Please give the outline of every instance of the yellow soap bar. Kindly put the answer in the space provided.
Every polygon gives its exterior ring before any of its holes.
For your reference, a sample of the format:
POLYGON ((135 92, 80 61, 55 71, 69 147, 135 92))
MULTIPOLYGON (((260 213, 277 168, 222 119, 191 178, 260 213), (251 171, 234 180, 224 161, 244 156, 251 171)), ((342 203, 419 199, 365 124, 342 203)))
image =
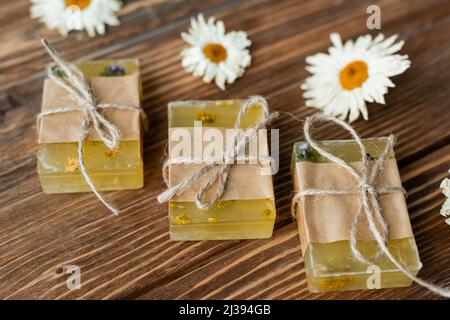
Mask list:
MULTIPOLYGON (((205 211, 198 209, 194 202, 177 201, 169 200, 169 214, 170 236, 172 240, 217 240, 270 238, 272 235, 276 214, 274 198, 267 199, 235 200, 225 200, 217 202, 213 208, 205 211)), ((227 101, 198 101, 176 102, 170 103, 168 108, 169 122, 169 128, 184 127, 194 127, 194 121, 200 121, 204 127, 210 127, 233 128, 240 109, 245 101, 237 100, 229 100, 227 101)), ((242 120, 241 125, 243 129, 252 127, 264 118, 261 106, 254 106, 247 111, 242 120)))
MULTIPOLYGON (((84 160, 90 177, 99 191, 134 189, 143 187, 142 134, 140 140, 121 140, 116 150, 109 150, 102 141, 95 141, 87 140, 84 145, 84 160)), ((56 143, 39 143, 37 154, 37 170, 44 193, 57 193, 84 192, 91 191, 80 170, 79 161, 77 153, 78 142, 60 142, 56 143)), ((131 60, 108 60, 84 62, 76 65, 87 77, 119 77, 139 72, 138 61, 131 60)))
MULTIPOLYGON (((399 287, 410 286, 413 281, 399 270, 387 257, 383 256, 372 265, 365 264, 355 258, 351 250, 349 240, 321 243, 308 243, 303 254, 309 290, 315 292, 322 292, 399 287)), ((419 257, 414 237, 398 239, 391 239, 387 241, 388 247, 393 256, 405 266, 415 276, 422 266, 419 257)), ((360 150, 356 144, 342 141, 321 142, 321 147, 347 162, 361 161, 360 150)), ((294 145, 292 165, 292 172, 294 179, 297 179, 295 171, 295 163, 301 161, 319 163, 330 162, 320 155, 305 142, 299 142, 294 145)), ((376 159, 384 149, 386 144, 386 139, 368 139, 362 140, 371 159, 376 159)), ((366 257, 374 257, 377 251, 378 246, 375 240, 364 241, 358 240, 357 245, 360 252, 366 257)), ((391 149, 386 159, 394 158, 394 153, 391 149)))
MULTIPOLYGON (((403 273, 387 258, 383 257, 373 265, 365 264, 355 259, 350 249, 350 241, 338 241, 329 243, 310 243, 307 248, 304 260, 308 284, 309 289, 313 292, 322 292, 352 290, 363 289, 376 289, 377 283, 375 277, 379 277, 379 288, 405 287, 411 285, 412 280, 403 273)), ((388 240, 388 248, 397 260, 402 262, 407 269, 415 276, 422 266, 418 254, 416 244, 414 238, 397 239, 388 240)), ((374 256, 378 247, 376 241, 357 241, 357 247, 364 256, 374 256)))

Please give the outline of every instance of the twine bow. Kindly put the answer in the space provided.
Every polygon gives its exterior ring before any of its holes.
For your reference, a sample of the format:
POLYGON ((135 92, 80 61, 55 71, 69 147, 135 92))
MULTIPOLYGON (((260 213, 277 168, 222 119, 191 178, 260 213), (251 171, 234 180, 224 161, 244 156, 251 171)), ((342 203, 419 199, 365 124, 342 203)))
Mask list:
POLYGON ((241 129, 241 122, 247 110, 251 107, 257 105, 263 107, 264 119, 251 129, 247 138, 244 136, 234 135, 233 139, 233 149, 226 152, 224 158, 216 159, 202 159, 205 165, 198 171, 174 186, 170 188, 168 168, 173 164, 184 164, 197 163, 199 160, 182 158, 169 159, 164 162, 162 172, 166 184, 168 188, 157 197, 160 203, 168 201, 177 195, 181 194, 185 191, 196 181, 211 170, 216 170, 208 181, 201 187, 195 198, 195 204, 201 210, 208 210, 220 199, 225 190, 227 183, 231 166, 238 161, 244 161, 255 160, 260 162, 267 160, 272 162, 272 158, 262 157, 255 158, 253 157, 239 157, 241 151, 246 149, 256 136, 259 130, 264 128, 274 119, 278 117, 278 113, 269 113, 268 104, 266 100, 260 96, 251 96, 239 111, 234 128, 241 129), (215 191, 210 199, 206 199, 206 194, 217 184, 215 191))
POLYGON ((400 270, 408 277, 412 280, 434 292, 446 297, 450 297, 450 291, 446 288, 435 285, 416 277, 391 254, 386 244, 388 237, 388 226, 382 215, 381 208, 378 198, 380 194, 399 192, 406 193, 402 187, 397 187, 383 186, 379 187, 375 186, 379 172, 381 171, 386 157, 394 144, 394 135, 389 135, 386 146, 379 158, 373 162, 369 162, 366 150, 358 133, 347 123, 339 119, 320 114, 316 114, 307 118, 304 125, 304 133, 306 141, 323 157, 344 168, 350 174, 354 177, 358 184, 357 188, 345 190, 332 190, 307 188, 296 193, 293 199, 291 210, 291 214, 295 218, 296 205, 303 197, 312 195, 317 196, 359 194, 361 201, 361 208, 355 217, 351 227, 350 238, 350 242, 351 250, 356 259, 364 263, 371 264, 383 254, 400 270), (316 141, 311 137, 310 132, 313 123, 324 121, 332 122, 342 127, 350 133, 357 144, 360 150, 362 162, 362 173, 360 173, 349 164, 342 159, 333 155, 320 147, 316 141), (378 245, 378 251, 374 258, 368 259, 361 253, 357 247, 357 243, 356 236, 360 219, 363 214, 368 223, 369 229, 373 235, 378 245), (378 222, 381 228, 381 232, 377 229, 376 222, 378 222))
POLYGON ((146 114, 139 106, 131 106, 106 103, 97 103, 92 89, 87 79, 77 67, 66 62, 60 55, 43 37, 41 41, 56 66, 57 66, 63 71, 61 77, 55 76, 52 71, 52 65, 47 66, 47 71, 48 77, 69 92, 69 97, 75 101, 76 107, 64 107, 56 108, 39 113, 37 117, 38 125, 43 117, 55 114, 75 111, 82 112, 83 117, 78 144, 78 157, 80 165, 80 170, 85 180, 90 188, 102 203, 116 215, 120 212, 104 198, 98 191, 88 173, 84 160, 84 143, 91 131, 95 130, 103 142, 110 150, 114 150, 118 148, 120 140, 120 131, 116 126, 102 115, 101 110, 112 108, 126 110, 135 110, 139 111, 145 131, 147 129, 148 121, 146 114))

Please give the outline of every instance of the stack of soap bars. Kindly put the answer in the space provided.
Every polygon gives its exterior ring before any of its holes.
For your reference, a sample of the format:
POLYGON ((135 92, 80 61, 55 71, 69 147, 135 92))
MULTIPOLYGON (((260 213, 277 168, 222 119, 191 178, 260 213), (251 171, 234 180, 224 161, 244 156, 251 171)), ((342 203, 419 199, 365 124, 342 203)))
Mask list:
MULTIPOLYGON (((169 201, 169 213, 170 237, 174 240, 212 240, 269 238, 272 234, 276 213, 273 192, 272 179, 269 175, 267 182, 271 191, 271 195, 263 199, 234 199, 220 200, 209 210, 200 210, 193 201, 185 201, 173 200, 169 201)), ((173 102, 168 105, 169 131, 174 128, 193 127, 195 121, 201 121, 203 127, 228 128, 234 128, 237 116, 245 101, 239 100, 231 100, 229 101, 195 101, 173 102)), ((261 107, 256 105, 248 110, 242 119, 241 128, 246 129, 254 126, 263 119, 264 115, 261 107)))
MULTIPOLYGON (((117 150, 109 150, 101 140, 88 139, 84 145, 84 160, 90 176, 98 190, 119 190, 141 188, 143 183, 142 137, 141 133, 139 113, 130 114, 130 111, 126 110, 127 116, 131 120, 124 124, 128 130, 134 130, 134 139, 122 139, 117 150)), ((89 187, 81 173, 77 153, 78 142, 74 139, 67 139, 71 141, 61 141, 51 136, 44 138, 39 136, 37 169, 44 192, 49 193, 62 193, 91 191, 89 187)), ((94 80, 97 87, 102 88, 100 95, 100 102, 117 103, 116 99, 126 99, 128 103, 140 105, 141 92, 138 60, 109 60, 84 62, 76 65, 89 79, 94 80)), ((64 107, 67 102, 67 92, 58 97, 54 94, 55 84, 47 78, 44 87, 43 104, 42 109, 47 110, 57 107, 64 107)), ((68 117, 80 117, 82 112, 73 112, 46 116, 41 122, 41 126, 55 127, 55 137, 64 135, 64 131, 71 129, 58 125, 58 118, 66 121, 68 117)), ((55 73, 63 72, 56 68, 55 73)), ((71 136, 80 135, 76 133, 71 136)))
MULTIPOLYGON (((381 288, 409 286, 413 281, 402 272, 384 255, 374 262, 373 266, 361 262, 354 257, 350 247, 350 240, 346 239, 338 241, 322 242, 308 241, 309 233, 318 234, 324 230, 334 230, 339 227, 336 223, 332 226, 327 218, 319 222, 311 211, 321 207, 325 197, 335 197, 336 201, 342 201, 342 197, 357 197, 353 195, 333 195, 315 196, 303 197, 303 201, 298 201, 297 214, 308 285, 312 292, 322 292, 361 289, 368 289, 368 278, 378 272, 381 288)), ((310 172, 306 174, 313 178, 315 170, 323 170, 323 164, 331 162, 323 157, 306 142, 299 142, 294 145, 292 165, 292 171, 295 189, 298 190, 309 181, 301 181, 299 173, 305 176, 304 172, 297 168, 299 163, 308 163, 310 172)), ((420 261, 414 237, 413 236, 405 238, 388 239, 387 244, 392 255, 406 267, 412 274, 416 275, 422 265, 420 261)), ((324 141, 318 142, 321 148, 349 163, 361 162, 361 155, 360 150, 354 141, 340 140, 342 141, 324 141)), ((377 158, 385 148, 387 143, 385 138, 364 139, 363 143, 368 153, 369 161, 377 158)), ((377 251, 378 246, 375 240, 357 240, 357 247, 364 257, 374 257, 377 251)), ((336 175, 335 186, 343 179, 343 175, 336 175)), ((395 159, 394 153, 391 149, 386 159, 395 159)), ((395 164, 394 178, 400 180, 397 168, 395 164)), ((405 227, 410 228, 409 219, 405 211, 406 219, 405 227)), ((342 221, 346 219, 345 215, 335 218, 342 221)), ((356 206, 347 210, 357 210, 356 206)), ((328 218, 333 212, 327 212, 328 218)))

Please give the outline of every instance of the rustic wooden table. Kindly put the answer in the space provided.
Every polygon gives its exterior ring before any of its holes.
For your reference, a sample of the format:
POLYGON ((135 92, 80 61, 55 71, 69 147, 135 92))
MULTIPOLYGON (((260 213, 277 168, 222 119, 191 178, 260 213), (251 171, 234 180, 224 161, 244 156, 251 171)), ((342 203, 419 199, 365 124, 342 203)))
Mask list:
MULTIPOLYGON (((72 33, 66 39, 29 17, 29 0, 0 1, 0 185, 0 298, 81 299, 113 298, 130 299, 396 299, 434 299, 439 298, 415 284, 408 288, 312 295, 307 289, 296 224, 289 219, 291 180, 289 165, 292 144, 303 137, 299 124, 284 116, 273 124, 280 129, 281 169, 274 179, 277 203, 277 221, 272 239, 247 241, 174 242, 168 239, 167 205, 159 205, 155 198, 164 188, 160 170, 167 137, 167 103, 172 100, 189 99, 218 99, 247 96, 258 93, 267 97, 273 109, 289 111, 301 118, 314 113, 315 109, 305 108, 299 83, 307 76, 304 59, 308 55, 325 50, 330 45, 328 34, 337 31, 346 39, 366 33, 366 7, 373 2, 381 7, 383 32, 389 35, 397 33, 407 42, 402 52, 410 56, 413 67, 394 79, 397 86, 388 93, 386 106, 370 105, 370 121, 358 120, 353 125, 364 137, 381 136, 393 133, 398 137, 396 152, 403 182, 408 194, 408 206, 416 240, 424 267, 419 274, 425 279, 449 284, 450 264, 449 229, 439 211, 444 199, 438 187, 450 166, 450 89, 450 44, 450 2, 446 0, 389 0, 364 2, 359 0, 284 1, 254 0, 173 1, 155 0, 128 1, 120 12, 121 26, 108 29, 107 35, 90 38, 85 33, 72 33), (151 120, 151 130, 145 138, 145 186, 142 190, 108 193, 107 197, 124 210, 115 218, 91 193, 47 196, 41 190, 36 172, 36 136, 35 117, 40 109, 44 66, 49 60, 38 40, 39 35, 47 37, 68 59, 93 59, 107 57, 137 57, 142 63, 144 107, 151 120), (180 66, 180 50, 184 45, 179 33, 187 29, 190 17, 200 12, 224 20, 229 30, 246 30, 252 42, 253 63, 244 76, 224 92, 185 73, 180 66), (67 289, 65 268, 70 265, 81 266, 81 290, 67 289)), ((344 138, 346 133, 333 127, 325 127, 317 132, 319 138, 344 138)))

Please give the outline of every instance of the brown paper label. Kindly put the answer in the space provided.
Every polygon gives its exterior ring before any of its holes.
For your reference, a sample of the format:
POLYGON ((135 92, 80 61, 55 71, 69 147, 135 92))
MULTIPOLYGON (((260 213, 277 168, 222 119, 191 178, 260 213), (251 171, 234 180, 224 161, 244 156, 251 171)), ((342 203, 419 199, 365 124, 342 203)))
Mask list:
MULTIPOLYGON (((89 78, 95 97, 98 103, 110 103, 140 107, 140 88, 139 71, 132 74, 118 77, 93 77, 89 78)), ((54 114, 43 117, 40 123, 38 143, 75 142, 79 140, 83 116, 81 111, 73 111, 64 113, 54 114)), ((140 113, 136 110, 123 110, 111 108, 103 111, 104 116, 110 121, 116 125, 121 134, 121 140, 139 140, 141 133, 140 113)), ((42 111, 65 107, 76 107, 76 103, 69 97, 69 92, 51 79, 45 79, 44 84, 42 107, 42 111)), ((101 140, 96 131, 92 130, 87 140, 101 140)))
MULTIPOLYGON (((220 200, 240 200, 263 199, 274 199, 274 194, 272 176, 267 174, 271 166, 269 162, 265 162, 257 164, 233 164, 230 169, 227 186, 220 200)), ((180 157, 180 155, 172 156, 172 152, 180 142, 174 137, 179 137, 181 130, 186 130, 186 138, 190 138, 191 155, 195 154, 197 148, 204 149, 213 142, 203 140, 201 136, 194 134, 194 127, 187 128, 169 128, 169 157, 174 158, 180 157)), ((170 186, 174 186, 198 171, 206 164, 175 164, 170 166, 169 171, 169 182, 170 186)), ((216 171, 212 170, 200 178, 187 190, 180 195, 173 198, 172 201, 180 201, 193 202, 200 189, 211 177, 216 171)), ((260 135, 257 143, 260 156, 268 156, 268 144, 266 135, 260 135)), ((226 137, 225 128, 219 128, 203 127, 203 134, 212 129, 221 132, 222 136, 226 137)), ((221 145, 223 150, 227 149, 225 140, 221 145)))
MULTIPOLYGON (((350 239, 351 226, 361 207, 360 194, 350 194, 348 195, 325 195, 317 196, 311 195, 303 197, 297 204, 297 218, 303 254, 305 253, 308 243, 325 243, 350 239)), ((297 190, 301 191, 307 188, 341 190, 357 188, 358 184, 354 177, 345 169, 334 163, 322 163, 296 162, 294 174, 294 185, 297 190)), ((405 199, 402 193, 395 192, 387 194, 380 194, 379 199, 383 216, 388 225, 390 239, 398 239, 412 237, 413 235, 405 199)), ((383 171, 379 173, 379 177, 376 186, 401 187, 401 181, 396 161, 395 159, 385 160, 383 171)), ((373 235, 369 229, 367 221, 361 217, 357 235, 357 240, 374 240, 373 235)), ((361 174, 362 162, 349 163, 361 174)))

